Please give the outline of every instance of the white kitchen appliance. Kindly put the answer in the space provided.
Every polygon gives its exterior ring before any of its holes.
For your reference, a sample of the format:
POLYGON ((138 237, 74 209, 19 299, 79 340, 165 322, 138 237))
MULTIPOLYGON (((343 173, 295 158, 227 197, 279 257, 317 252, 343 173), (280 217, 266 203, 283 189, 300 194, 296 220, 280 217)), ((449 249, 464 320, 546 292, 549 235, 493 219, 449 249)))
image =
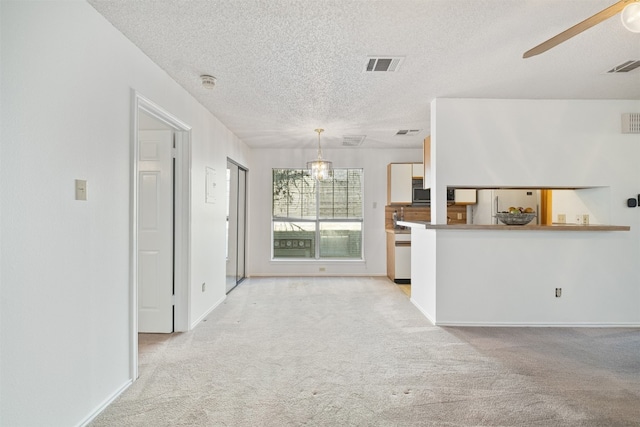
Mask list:
POLYGON ((477 190, 477 203, 471 207, 470 223, 479 225, 488 224, 500 224, 495 213, 506 211, 511 207, 532 208, 536 214, 536 218, 530 223, 532 225, 539 224, 540 191, 533 189, 487 189, 487 190, 477 190))

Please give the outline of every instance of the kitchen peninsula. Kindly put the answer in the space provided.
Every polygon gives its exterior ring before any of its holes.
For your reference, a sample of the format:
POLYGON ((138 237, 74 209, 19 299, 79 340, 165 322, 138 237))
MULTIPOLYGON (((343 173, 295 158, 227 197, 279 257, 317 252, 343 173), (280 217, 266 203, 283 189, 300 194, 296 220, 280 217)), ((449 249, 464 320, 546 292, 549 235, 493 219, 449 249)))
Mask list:
POLYGON ((637 267, 640 256, 640 208, 627 207, 627 200, 639 194, 640 171, 635 163, 640 156, 640 135, 621 132, 621 115, 640 109, 640 101, 453 99, 435 99, 431 105, 431 136, 430 159, 431 219, 427 222, 407 221, 412 237, 411 302, 436 325, 491 326, 577 326, 636 327, 640 325, 640 290, 637 267), (479 210, 469 207, 468 224, 450 225, 447 216, 447 187, 486 189, 575 189, 575 194, 566 196, 578 207, 571 211, 554 202, 550 221, 520 226, 509 226, 473 221, 480 218, 479 210), (587 225, 577 225, 578 218, 588 218, 587 225))
POLYGON ((591 297, 587 291, 594 286, 610 286, 613 290, 618 285, 609 283, 609 269, 629 269, 623 262, 605 266, 591 262, 593 256, 605 258, 617 248, 626 233, 612 233, 612 231, 629 231, 628 226, 578 225, 517 226, 495 225, 460 225, 432 224, 424 222, 401 222, 412 230, 412 302, 436 325, 546 326, 552 325, 601 324, 609 321, 599 317, 599 307, 608 303, 591 297), (560 296, 556 298, 556 289, 560 289, 560 296))

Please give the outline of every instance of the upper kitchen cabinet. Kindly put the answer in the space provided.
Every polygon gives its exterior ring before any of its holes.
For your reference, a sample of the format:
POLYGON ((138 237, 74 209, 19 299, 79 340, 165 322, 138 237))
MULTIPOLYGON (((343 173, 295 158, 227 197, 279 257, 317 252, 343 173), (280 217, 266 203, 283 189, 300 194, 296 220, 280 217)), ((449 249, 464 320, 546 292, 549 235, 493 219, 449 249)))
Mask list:
POLYGON ((390 163, 387 167, 387 204, 402 204, 407 205, 412 203, 412 191, 414 180, 423 180, 423 164, 419 163, 390 163))
POLYGON ((427 136, 424 141, 423 146, 423 188, 427 189, 431 187, 431 137, 427 136))
POLYGON ((424 165, 421 163, 413 163, 412 166, 412 178, 415 179, 423 179, 424 175, 424 165))
POLYGON ((412 203, 412 191, 413 169, 413 163, 390 163, 387 167, 387 204, 405 204, 407 205, 412 203))

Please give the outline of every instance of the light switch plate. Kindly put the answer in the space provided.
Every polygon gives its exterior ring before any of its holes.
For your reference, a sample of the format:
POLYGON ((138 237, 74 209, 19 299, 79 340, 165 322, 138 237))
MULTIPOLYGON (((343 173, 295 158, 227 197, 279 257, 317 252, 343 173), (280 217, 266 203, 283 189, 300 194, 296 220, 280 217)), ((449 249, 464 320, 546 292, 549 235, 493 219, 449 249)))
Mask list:
POLYGON ((86 180, 75 180, 75 199, 77 200, 81 200, 86 201, 87 199, 87 191, 86 180))

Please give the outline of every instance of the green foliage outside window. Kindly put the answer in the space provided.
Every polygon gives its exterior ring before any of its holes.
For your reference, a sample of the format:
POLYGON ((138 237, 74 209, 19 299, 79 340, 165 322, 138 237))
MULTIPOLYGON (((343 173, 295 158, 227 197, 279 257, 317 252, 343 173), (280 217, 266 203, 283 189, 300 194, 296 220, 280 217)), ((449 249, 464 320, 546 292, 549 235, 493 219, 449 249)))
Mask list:
POLYGON ((362 259, 363 185, 363 169, 334 169, 330 179, 319 181, 314 180, 306 169, 273 169, 272 174, 273 195, 272 202, 273 240, 273 258, 317 258, 362 259))

